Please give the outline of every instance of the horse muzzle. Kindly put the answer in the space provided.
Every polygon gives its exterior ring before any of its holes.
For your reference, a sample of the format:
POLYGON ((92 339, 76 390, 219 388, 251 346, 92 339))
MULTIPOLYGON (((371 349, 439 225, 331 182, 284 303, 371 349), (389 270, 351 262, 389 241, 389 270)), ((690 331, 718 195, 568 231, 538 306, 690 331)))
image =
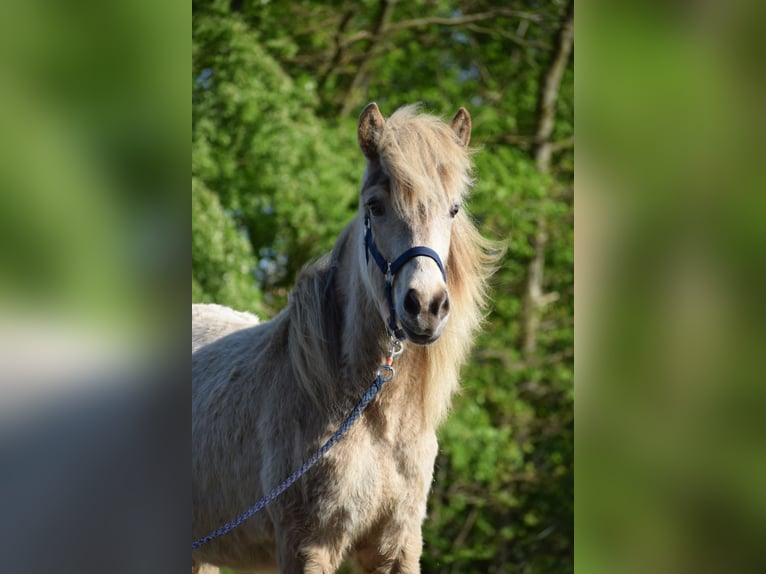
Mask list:
POLYGON ((417 344, 424 345, 431 344, 439 338, 448 319, 450 307, 449 296, 445 288, 428 297, 414 289, 409 289, 403 299, 402 307, 398 314, 401 325, 408 339, 417 344))
POLYGON ((421 246, 411 247, 391 262, 382 256, 373 238, 369 216, 364 217, 364 239, 365 255, 368 261, 370 256, 384 275, 385 283, 385 294, 389 312, 388 334, 399 339, 406 335, 409 340, 421 345, 430 344, 437 340, 446 322, 449 311, 449 299, 446 288, 447 274, 439 254, 429 247, 421 246), (426 297, 420 292, 411 288, 406 293, 401 307, 397 310, 394 298, 394 280, 399 270, 408 262, 418 257, 425 257, 433 260, 439 269, 444 286, 434 294, 426 297), (398 326, 397 315, 401 316, 402 328, 398 326))

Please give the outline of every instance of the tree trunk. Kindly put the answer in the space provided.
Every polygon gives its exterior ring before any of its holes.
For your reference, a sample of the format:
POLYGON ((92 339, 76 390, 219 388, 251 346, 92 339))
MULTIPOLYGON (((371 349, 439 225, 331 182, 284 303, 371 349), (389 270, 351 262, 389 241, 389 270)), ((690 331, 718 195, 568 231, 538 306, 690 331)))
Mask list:
MULTIPOLYGON (((557 34, 557 39, 550 65, 543 75, 538 100, 538 123, 535 139, 534 157, 538 170, 542 173, 549 173, 551 157, 554 145, 551 139, 554 126, 557 99, 562 78, 570 56, 573 45, 573 19, 574 15, 573 0, 569 0, 563 22, 557 34)), ((525 362, 529 365, 535 364, 535 357, 542 310, 546 303, 557 296, 553 294, 544 294, 544 281, 545 253, 548 239, 547 223, 543 214, 537 219, 537 230, 532 240, 534 255, 528 266, 527 278, 522 310, 522 351, 525 362)))
POLYGON ((539 329, 543 304, 543 281, 545 258, 545 249, 547 245, 547 236, 544 218, 540 217, 537 223, 537 232, 533 239, 534 255, 528 266, 526 288, 525 295, 523 299, 523 336, 522 353, 527 363, 531 362, 536 352, 539 329))
POLYGON ((555 52, 551 63, 542 78, 538 100, 538 125, 535 138, 535 159, 538 169, 542 173, 548 173, 550 169, 550 161, 553 144, 551 138, 554 126, 557 99, 561 81, 569 59, 573 45, 574 29, 573 25, 574 11, 573 0, 570 0, 567 6, 563 22, 557 34, 555 52))

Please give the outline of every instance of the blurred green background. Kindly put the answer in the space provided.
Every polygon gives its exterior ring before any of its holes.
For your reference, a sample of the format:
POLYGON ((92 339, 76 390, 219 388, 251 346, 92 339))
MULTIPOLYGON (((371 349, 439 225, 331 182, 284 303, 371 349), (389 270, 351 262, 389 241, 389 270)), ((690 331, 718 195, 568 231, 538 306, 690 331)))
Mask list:
POLYGON ((353 1, 331 2, 197 2, 193 3, 192 138, 192 300, 221 303, 271 317, 281 308, 301 266, 329 250, 340 231, 355 214, 364 161, 356 142, 357 115, 369 101, 376 101, 386 116, 407 103, 422 102, 423 110, 450 119, 461 105, 472 114, 477 182, 468 206, 485 236, 506 242, 509 248, 493 281, 493 306, 469 364, 463 369, 462 391, 442 432, 426 523, 423 572, 514 572, 565 573, 573 570, 573 104, 574 91, 572 3, 414 1, 353 1))
POLYGON ((583 2, 578 5, 576 24, 578 43, 577 93, 578 145, 576 186, 577 390, 576 571, 592 573, 766 572, 766 448, 766 379, 764 375, 766 264, 766 176, 763 168, 766 145, 766 78, 763 63, 766 3, 738 0, 731 2, 583 2))

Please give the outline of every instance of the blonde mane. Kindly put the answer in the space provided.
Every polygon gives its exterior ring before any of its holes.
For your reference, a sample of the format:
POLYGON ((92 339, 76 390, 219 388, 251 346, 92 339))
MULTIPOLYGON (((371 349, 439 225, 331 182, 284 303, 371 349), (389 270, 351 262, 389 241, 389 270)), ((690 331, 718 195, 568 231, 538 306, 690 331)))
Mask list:
POLYGON ((449 410, 452 396, 459 386, 459 369, 467 359, 476 333, 482 322, 488 303, 488 280, 495 269, 499 251, 497 244, 481 236, 463 210, 454 225, 447 276, 447 283, 452 303, 451 317, 445 331, 437 342, 421 349, 428 357, 421 380, 426 382, 425 403, 427 419, 435 426, 442 422, 449 410))

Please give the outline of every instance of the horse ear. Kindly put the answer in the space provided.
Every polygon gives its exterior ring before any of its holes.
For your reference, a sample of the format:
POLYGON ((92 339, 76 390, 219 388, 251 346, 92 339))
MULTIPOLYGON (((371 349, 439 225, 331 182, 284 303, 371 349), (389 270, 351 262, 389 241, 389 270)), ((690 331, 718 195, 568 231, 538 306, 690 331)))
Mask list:
POLYGON ((369 159, 375 159, 378 157, 377 146, 385 125, 385 121, 376 103, 373 102, 367 105, 360 115, 358 129, 358 139, 359 145, 365 156, 369 159))
POLYGON ((472 124, 469 112, 465 108, 461 107, 452 119, 450 124, 458 139, 462 143, 463 147, 467 147, 470 140, 472 124))

